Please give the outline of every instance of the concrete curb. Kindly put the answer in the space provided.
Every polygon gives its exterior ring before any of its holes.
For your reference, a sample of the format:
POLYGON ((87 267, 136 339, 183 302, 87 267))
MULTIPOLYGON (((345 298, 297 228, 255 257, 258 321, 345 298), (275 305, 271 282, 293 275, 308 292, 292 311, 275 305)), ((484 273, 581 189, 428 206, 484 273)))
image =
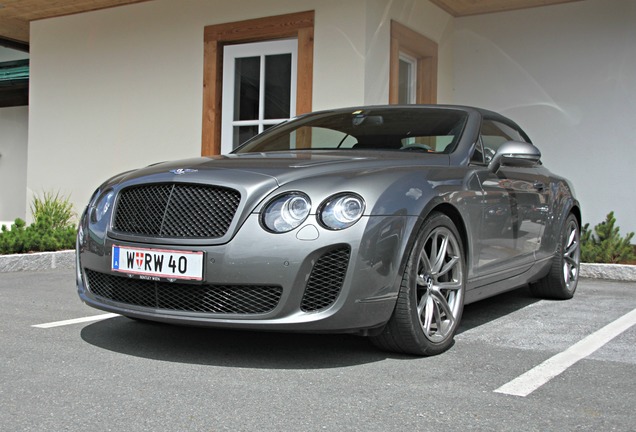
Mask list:
POLYGON ((75 250, 66 250, 57 252, 45 252, 25 254, 0 255, 0 273, 8 272, 31 271, 39 271, 53 269, 70 269, 75 268, 75 250))
MULTIPOLYGON (((66 250, 57 252, 47 252, 27 254, 0 255, 0 273, 26 271, 39 271, 53 269, 75 269, 75 250, 66 250)), ((636 282, 636 266, 630 265, 600 264, 596 264, 582 263, 580 270, 580 277, 585 278, 602 279, 620 281, 636 282)))
POLYGON ((582 263, 580 269, 580 277, 584 278, 603 279, 619 281, 628 281, 632 282, 636 281, 636 265, 605 264, 600 264, 582 263))

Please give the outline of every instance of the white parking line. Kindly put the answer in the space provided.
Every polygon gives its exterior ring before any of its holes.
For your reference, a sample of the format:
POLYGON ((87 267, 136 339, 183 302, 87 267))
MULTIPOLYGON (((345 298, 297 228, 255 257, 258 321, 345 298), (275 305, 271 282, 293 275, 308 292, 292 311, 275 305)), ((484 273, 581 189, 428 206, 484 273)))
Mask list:
POLYGON ((103 314, 99 315, 80 318, 61 321, 54 322, 35 325, 32 325, 32 327, 45 329, 50 328, 81 323, 87 322, 96 321, 107 319, 119 316, 118 314, 110 313, 108 314, 103 314))
POLYGON ((617 336, 624 332, 636 323, 636 308, 630 312, 599 330, 588 336, 564 351, 552 357, 524 374, 493 391, 505 394, 525 397, 555 377, 580 360, 590 355, 617 336))

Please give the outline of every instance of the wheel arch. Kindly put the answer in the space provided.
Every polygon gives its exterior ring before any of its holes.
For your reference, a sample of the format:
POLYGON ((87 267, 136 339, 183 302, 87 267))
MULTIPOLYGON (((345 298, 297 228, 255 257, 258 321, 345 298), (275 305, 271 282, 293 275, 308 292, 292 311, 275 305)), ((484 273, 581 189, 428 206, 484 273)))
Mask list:
POLYGON ((440 203, 432 209, 429 212, 426 216, 436 211, 444 214, 452 220, 459 233, 464 251, 464 255, 466 260, 465 265, 470 266, 470 249, 469 238, 465 222, 458 209, 454 206, 448 203, 440 203))
POLYGON ((573 214, 575 217, 579 226, 579 230, 582 230, 582 214, 579 203, 575 198, 571 197, 560 206, 560 210, 555 214, 558 223, 553 224, 547 238, 552 246, 549 250, 552 253, 556 252, 557 242, 566 220, 569 215, 573 214))
MULTIPOLYGON (((464 284, 459 288, 463 294, 459 297, 454 296, 447 298, 440 287, 439 292, 443 303, 452 298, 455 303, 446 303, 446 307, 436 306, 429 306, 429 300, 426 301, 426 308, 439 308, 454 316, 450 330, 441 325, 440 310, 436 314, 437 326, 421 330, 424 325, 418 304, 422 304, 418 288, 413 285, 422 273, 418 270, 420 261, 419 254, 425 250, 427 238, 418 244, 421 234, 428 235, 442 223, 444 227, 449 224, 447 217, 455 228, 447 231, 455 231, 459 236, 459 241, 464 252, 464 260, 455 262, 442 273, 446 277, 446 272, 453 271, 459 265, 467 269, 468 257, 467 251, 468 239, 467 228, 458 208, 447 202, 433 201, 423 209, 413 230, 409 245, 409 253, 403 255, 404 262, 400 272, 398 296, 393 314, 381 331, 372 337, 373 343, 384 349, 418 355, 432 355, 440 353, 452 346, 457 328, 462 316, 466 285, 464 284), (438 220, 427 226, 426 222, 432 216, 438 220), (411 270, 406 273, 405 267, 411 270)), ((431 290, 431 281, 436 279, 435 273, 427 273, 425 285, 431 290)), ((467 271, 465 269, 462 277, 466 280, 467 271)), ((439 300, 431 300, 431 305, 439 300)), ((445 249, 443 255, 447 254, 445 249)))
POLYGON ((466 264, 470 266, 470 245, 468 229, 459 209, 453 205, 447 202, 432 200, 423 210, 419 218, 419 222, 413 231, 409 240, 408 249, 409 251, 415 242, 424 223, 428 216, 435 212, 441 213, 450 218, 459 232, 466 259, 466 264))
POLYGON ((578 204, 579 203, 574 203, 572 207, 570 208, 569 213, 573 213, 576 218, 579 225, 579 228, 582 229, 582 219, 581 210, 578 204))

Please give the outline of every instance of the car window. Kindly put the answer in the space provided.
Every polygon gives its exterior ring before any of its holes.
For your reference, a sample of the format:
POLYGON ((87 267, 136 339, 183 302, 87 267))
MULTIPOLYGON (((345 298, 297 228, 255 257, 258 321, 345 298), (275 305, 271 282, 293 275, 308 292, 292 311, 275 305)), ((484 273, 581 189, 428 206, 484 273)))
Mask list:
POLYGON ((424 136, 403 138, 401 141, 402 147, 409 147, 426 146, 431 150, 435 152, 444 152, 453 142, 453 136, 444 135, 446 136, 424 136))
POLYGON ((483 146, 483 155, 485 158, 485 162, 488 163, 502 144, 508 141, 518 141, 525 142, 527 141, 523 136, 521 132, 509 125, 493 120, 484 120, 482 123, 480 138, 483 146))
POLYGON ((351 148, 358 143, 356 138, 344 132, 332 129, 320 127, 309 127, 305 126, 291 132, 290 136, 292 140, 290 144, 290 149, 303 148, 326 149, 351 148))
POLYGON ((475 148, 471 157, 471 163, 480 164, 484 164, 485 162, 483 152, 483 145, 481 139, 480 139, 475 143, 475 148))
POLYGON ((236 150, 235 153, 296 150, 308 149, 317 150, 409 150, 426 153, 450 153, 458 142, 467 119, 467 114, 462 111, 443 109, 410 109, 400 110, 379 108, 375 109, 358 110, 351 112, 320 113, 292 120, 276 127, 256 137, 236 150))
POLYGON ((274 135, 268 140, 262 141, 259 147, 259 151, 280 151, 312 148, 313 149, 349 149, 355 146, 358 142, 356 138, 346 133, 328 128, 302 126, 297 129, 289 131, 289 133, 279 134, 274 135))

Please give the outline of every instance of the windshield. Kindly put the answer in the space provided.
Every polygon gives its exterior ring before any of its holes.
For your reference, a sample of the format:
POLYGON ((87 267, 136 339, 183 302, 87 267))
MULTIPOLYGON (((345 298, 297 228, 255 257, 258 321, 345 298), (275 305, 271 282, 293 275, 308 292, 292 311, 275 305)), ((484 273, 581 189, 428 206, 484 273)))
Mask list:
POLYGON ((380 108, 376 109, 361 109, 350 112, 322 113, 302 117, 285 123, 257 136, 237 149, 232 153, 242 153, 301 150, 410 150, 427 153, 449 153, 453 151, 463 130, 468 114, 462 111, 445 109, 423 108, 380 108))

